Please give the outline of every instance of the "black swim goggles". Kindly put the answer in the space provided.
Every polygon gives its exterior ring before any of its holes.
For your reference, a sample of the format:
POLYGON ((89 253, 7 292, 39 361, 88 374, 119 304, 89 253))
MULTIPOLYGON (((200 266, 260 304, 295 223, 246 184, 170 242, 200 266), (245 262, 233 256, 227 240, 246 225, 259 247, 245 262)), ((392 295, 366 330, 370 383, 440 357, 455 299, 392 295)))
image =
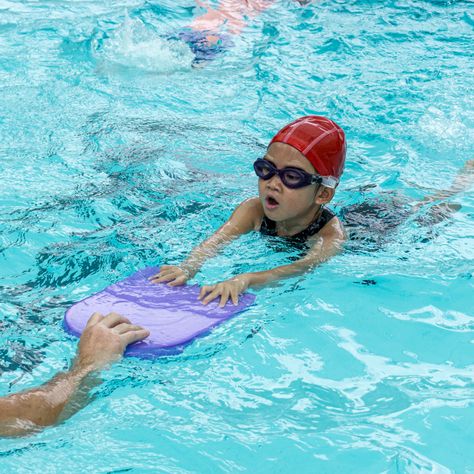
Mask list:
POLYGON ((308 173, 298 168, 288 167, 280 169, 276 168, 270 161, 263 159, 257 159, 253 164, 256 175, 263 180, 268 180, 275 175, 277 175, 285 186, 291 189, 296 189, 313 184, 322 184, 322 177, 318 175, 308 173))

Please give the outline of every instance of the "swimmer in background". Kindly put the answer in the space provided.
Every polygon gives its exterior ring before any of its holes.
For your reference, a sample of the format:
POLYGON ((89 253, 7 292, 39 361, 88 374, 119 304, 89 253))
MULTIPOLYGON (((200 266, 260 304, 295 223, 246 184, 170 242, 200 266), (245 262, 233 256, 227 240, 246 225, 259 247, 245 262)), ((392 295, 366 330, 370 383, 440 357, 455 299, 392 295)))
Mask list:
MULTIPOLYGON (((205 5, 200 1, 196 1, 197 5, 207 10, 207 13, 195 18, 189 26, 191 28, 195 30, 212 32, 217 31, 225 24, 228 32, 235 35, 240 34, 246 23, 246 19, 251 19, 275 3, 274 0, 221 0, 218 9, 213 9, 205 5)), ((210 42, 213 42, 219 38, 208 37, 210 42)))
POLYGON ((74 403, 74 399, 80 395, 89 391, 88 380, 91 375, 101 370, 121 358, 128 344, 142 340, 148 336, 149 332, 141 327, 131 324, 129 320, 115 313, 111 313, 104 317, 98 313, 94 313, 89 320, 80 339, 76 358, 71 368, 66 372, 58 375, 41 387, 32 389, 0 398, 0 436, 19 436, 38 431, 48 425, 52 425, 65 418, 66 407, 70 409, 69 416, 82 407, 82 403, 74 403))
POLYGON ((254 169, 258 177, 258 196, 242 202, 235 210, 227 222, 210 237, 192 251, 188 258, 179 266, 162 265, 159 273, 149 279, 154 283, 167 283, 171 286, 182 285, 196 274, 207 259, 213 256, 224 246, 241 235, 254 231, 267 235, 284 237, 288 241, 306 245, 307 253, 295 262, 264 271, 245 273, 215 284, 201 287, 200 298, 204 305, 219 297, 221 307, 230 299, 236 305, 241 293, 248 289, 263 286, 278 280, 303 274, 329 259, 341 251, 345 240, 345 234, 342 224, 332 211, 325 207, 333 198, 344 168, 346 152, 346 140, 343 130, 332 120, 319 116, 306 116, 298 119, 281 129, 271 141, 263 158, 255 160, 254 169))
MULTIPOLYGON (((217 54, 232 45, 231 36, 239 35, 247 24, 247 20, 251 20, 275 3, 275 0, 221 0, 218 7, 214 9, 197 0, 196 4, 208 11, 204 14, 195 18, 189 25, 175 37, 187 43, 195 55, 194 65, 198 65, 206 61, 214 59, 217 54), (226 32, 221 31, 225 26, 226 32)), ((297 0, 300 5, 307 5, 310 1, 297 0)))

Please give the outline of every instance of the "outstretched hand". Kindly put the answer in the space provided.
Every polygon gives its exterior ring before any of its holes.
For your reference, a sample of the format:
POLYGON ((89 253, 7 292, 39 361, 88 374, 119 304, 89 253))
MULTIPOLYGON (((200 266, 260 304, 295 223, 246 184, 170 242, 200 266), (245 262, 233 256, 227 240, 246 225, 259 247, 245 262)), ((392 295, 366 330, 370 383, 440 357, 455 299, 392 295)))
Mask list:
POLYGON ((156 274, 148 279, 153 283, 168 283, 169 286, 177 286, 184 285, 188 279, 189 281, 190 276, 189 272, 185 270, 178 266, 166 265, 162 265, 160 271, 156 274))
POLYGON ((89 388, 83 384, 90 373, 101 369, 110 363, 120 358, 128 344, 141 340, 148 336, 149 332, 141 327, 131 324, 129 320, 119 314, 111 313, 105 316, 95 312, 89 320, 80 339, 76 359, 72 368, 68 371, 58 375, 40 387, 21 392, 4 397, 0 397, 0 436, 20 436, 55 423, 62 417, 67 417, 82 407, 88 398, 83 396, 89 388), (81 394, 81 396, 72 403, 72 399, 81 394), (65 410, 69 403, 69 413, 65 410))
POLYGON ((224 307, 229 299, 236 305, 238 304, 239 297, 249 286, 249 278, 244 274, 222 282, 212 285, 202 286, 198 299, 201 300, 204 305, 206 305, 213 300, 220 297, 219 307, 224 307))
POLYGON ((145 339, 150 334, 148 330, 133 324, 126 318, 116 313, 110 313, 106 317, 96 312, 90 318, 80 339, 77 357, 75 364, 77 366, 94 370, 98 370, 119 359, 123 354, 127 346, 131 343, 145 339))

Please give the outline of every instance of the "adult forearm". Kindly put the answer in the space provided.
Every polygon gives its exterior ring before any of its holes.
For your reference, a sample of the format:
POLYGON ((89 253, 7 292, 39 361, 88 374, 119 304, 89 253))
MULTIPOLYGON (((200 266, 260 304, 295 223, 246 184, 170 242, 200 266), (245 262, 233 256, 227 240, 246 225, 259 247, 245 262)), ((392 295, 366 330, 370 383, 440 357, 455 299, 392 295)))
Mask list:
POLYGON ((0 399, 0 436, 16 436, 25 434, 39 428, 54 424, 59 418, 67 404, 78 392, 82 386, 84 381, 91 372, 91 368, 75 365, 67 372, 58 375, 41 387, 11 395, 0 399))
POLYGON ((76 358, 74 364, 68 372, 58 375, 41 387, 5 397, 0 399, 0 436, 18 436, 55 423, 63 417, 70 415, 83 406, 85 398, 81 401, 80 395, 87 395, 91 387, 92 374, 104 368, 111 363, 121 358, 127 345, 144 339, 149 335, 149 331, 133 324, 126 318, 116 313, 111 313, 104 317, 99 313, 94 313, 89 319, 80 339, 76 358))

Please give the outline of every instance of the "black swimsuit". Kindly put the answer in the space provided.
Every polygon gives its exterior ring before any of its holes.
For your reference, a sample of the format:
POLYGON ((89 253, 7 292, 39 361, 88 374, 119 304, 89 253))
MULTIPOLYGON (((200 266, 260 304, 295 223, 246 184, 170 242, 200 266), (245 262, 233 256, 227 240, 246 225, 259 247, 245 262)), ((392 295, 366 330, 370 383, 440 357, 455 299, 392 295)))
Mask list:
MULTIPOLYGON (((324 207, 321 214, 305 229, 293 236, 283 237, 285 240, 295 244, 305 244, 309 238, 317 234, 335 215, 332 211, 324 207)), ((278 237, 276 226, 276 222, 271 220, 264 215, 260 229, 260 232, 264 235, 275 237, 278 237)))

